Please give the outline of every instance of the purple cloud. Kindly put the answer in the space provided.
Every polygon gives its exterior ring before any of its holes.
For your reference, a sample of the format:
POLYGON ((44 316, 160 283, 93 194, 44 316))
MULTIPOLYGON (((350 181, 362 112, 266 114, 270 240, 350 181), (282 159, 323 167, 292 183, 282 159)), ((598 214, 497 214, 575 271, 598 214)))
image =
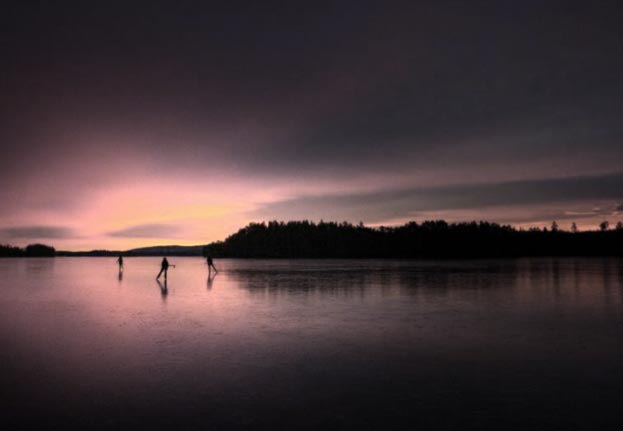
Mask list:
POLYGON ((18 227, 9 227, 0 229, 0 236, 9 239, 66 239, 75 237, 75 235, 71 229, 65 227, 53 226, 20 226, 18 227))
POLYGON ((180 230, 178 226, 167 224, 141 224, 110 232, 106 235, 113 237, 130 238, 159 238, 175 236, 180 230))

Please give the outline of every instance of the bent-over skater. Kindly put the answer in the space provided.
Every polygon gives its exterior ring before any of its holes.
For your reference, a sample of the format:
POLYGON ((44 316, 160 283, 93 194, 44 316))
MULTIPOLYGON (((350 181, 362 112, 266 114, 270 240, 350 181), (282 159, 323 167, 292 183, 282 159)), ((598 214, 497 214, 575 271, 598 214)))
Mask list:
POLYGON ((161 269, 156 278, 158 280, 164 271, 164 275, 165 281, 167 278, 167 274, 169 266, 169 263, 165 256, 161 263, 161 269))

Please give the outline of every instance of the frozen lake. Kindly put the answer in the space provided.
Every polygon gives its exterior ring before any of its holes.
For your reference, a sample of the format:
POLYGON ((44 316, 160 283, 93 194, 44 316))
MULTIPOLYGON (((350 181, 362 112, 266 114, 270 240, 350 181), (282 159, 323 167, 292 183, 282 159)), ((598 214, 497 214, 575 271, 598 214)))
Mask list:
POLYGON ((494 261, 248 260, 215 260, 219 273, 210 280, 204 259, 172 257, 166 289, 155 281, 161 258, 126 258, 122 278, 113 258, 0 259, 0 378, 2 394, 2 422, 10 427, 153 428, 190 427, 220 429, 382 428, 427 426, 446 427, 511 425, 594 428, 623 425, 623 259, 527 259, 494 261))

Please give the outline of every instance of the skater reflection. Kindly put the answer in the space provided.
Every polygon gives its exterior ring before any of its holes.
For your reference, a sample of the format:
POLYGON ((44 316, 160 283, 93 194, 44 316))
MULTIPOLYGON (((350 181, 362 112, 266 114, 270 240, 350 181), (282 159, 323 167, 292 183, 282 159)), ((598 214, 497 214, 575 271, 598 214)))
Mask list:
POLYGON ((212 288, 213 281, 216 276, 216 271, 214 274, 210 273, 209 274, 207 280, 207 289, 209 290, 213 289, 212 288))
POLYGON ((165 275, 164 284, 159 280, 157 280, 157 282, 160 288, 163 301, 167 299, 166 298, 168 294, 167 281, 166 277, 165 275))

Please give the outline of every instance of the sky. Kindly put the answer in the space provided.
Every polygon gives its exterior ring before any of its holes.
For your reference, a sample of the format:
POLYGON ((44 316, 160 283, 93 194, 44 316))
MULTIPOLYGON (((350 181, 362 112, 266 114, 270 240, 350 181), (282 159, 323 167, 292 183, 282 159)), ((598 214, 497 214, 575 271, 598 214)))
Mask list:
POLYGON ((623 220, 623 6, 620 2, 527 1, 361 1, 163 2, 11 2, 0 15, 0 151, 0 242, 21 246, 40 241, 64 250, 121 249, 162 244, 202 244, 223 239, 248 223, 275 220, 349 221, 374 226, 435 219, 452 221, 487 220, 522 227, 549 226, 554 219, 564 229, 574 222, 582 229, 594 229, 601 220, 623 220))

